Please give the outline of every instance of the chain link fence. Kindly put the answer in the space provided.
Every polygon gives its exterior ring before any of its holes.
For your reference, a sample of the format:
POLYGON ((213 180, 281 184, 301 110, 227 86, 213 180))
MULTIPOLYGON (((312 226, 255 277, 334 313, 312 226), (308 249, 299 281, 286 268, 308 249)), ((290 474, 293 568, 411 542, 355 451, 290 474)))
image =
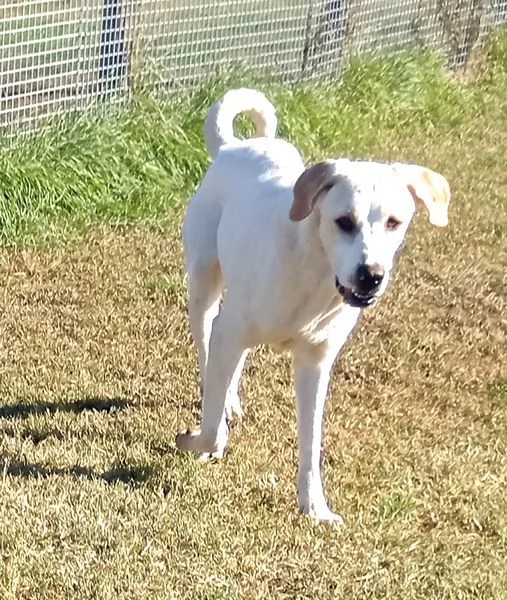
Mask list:
POLYGON ((195 88, 211 74, 236 66, 282 76, 287 82, 337 77, 352 56, 375 52, 393 52, 414 48, 432 48, 443 53, 451 69, 466 69, 475 50, 492 30, 507 23, 507 0, 2 0, 0 7, 0 130, 11 136, 41 128, 48 117, 82 110, 105 98, 125 102, 149 72, 151 84, 159 91, 195 88))

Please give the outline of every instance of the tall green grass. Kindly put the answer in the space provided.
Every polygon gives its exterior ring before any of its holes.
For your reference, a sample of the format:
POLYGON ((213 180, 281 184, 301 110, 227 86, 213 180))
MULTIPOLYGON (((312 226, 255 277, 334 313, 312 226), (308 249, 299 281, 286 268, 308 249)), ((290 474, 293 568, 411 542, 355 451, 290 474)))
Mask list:
POLYGON ((126 110, 120 113, 108 109, 53 123, 47 130, 33 137, 13 143, 5 140, 0 151, 0 244, 47 243, 98 224, 140 224, 163 227, 171 222, 173 210, 185 203, 203 175, 209 161, 203 142, 202 123, 209 107, 225 90, 238 85, 252 85, 266 92, 277 108, 281 135, 295 143, 307 157, 350 155, 367 157, 375 146, 375 140, 387 131, 409 132, 415 129, 437 135, 488 111, 507 113, 507 93, 506 76, 507 36, 502 36, 488 46, 487 56, 479 74, 472 82, 464 83, 446 72, 441 60, 433 54, 410 53, 388 58, 370 58, 354 61, 341 79, 335 83, 304 85, 290 88, 275 80, 259 80, 250 75, 234 75, 210 82, 199 90, 186 96, 161 99, 145 93, 134 99, 126 110))

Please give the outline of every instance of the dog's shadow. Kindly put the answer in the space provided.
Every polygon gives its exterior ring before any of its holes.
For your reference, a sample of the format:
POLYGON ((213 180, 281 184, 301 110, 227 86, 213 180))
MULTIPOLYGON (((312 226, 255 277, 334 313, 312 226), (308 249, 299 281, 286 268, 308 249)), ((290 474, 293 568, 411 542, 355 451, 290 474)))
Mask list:
POLYGON ((69 401, 53 402, 37 402, 33 403, 19 402, 7 405, 0 405, 0 419, 12 420, 25 419, 31 416, 38 416, 51 415, 62 412, 73 413, 77 414, 88 411, 94 412, 105 412, 110 413, 119 410, 125 409, 135 405, 135 403, 125 398, 115 398, 85 397, 87 398, 69 401))
POLYGON ((4 458, 0 460, 0 471, 5 475, 30 479, 31 478, 47 478, 61 476, 68 476, 80 479, 95 480, 100 480, 112 485, 120 483, 133 487, 138 487, 149 479, 154 474, 154 469, 149 466, 136 466, 122 465, 103 472, 97 471, 91 468, 78 466, 64 467, 57 467, 36 463, 24 462, 14 458, 4 458))
MULTIPOLYGON (((76 466, 62 467, 26 462, 13 457, 0 457, 0 472, 7 476, 26 478, 46 478, 58 476, 68 476, 93 480, 102 480, 111 485, 121 483, 136 488, 149 479, 154 472, 153 468, 149 466, 133 466, 121 464, 103 472, 87 467, 76 466)), ((26 419, 31 416, 42 416, 53 415, 62 412, 79 414, 88 411, 94 412, 111 413, 131 407, 136 405, 133 401, 123 398, 110 398, 88 397, 83 399, 55 402, 37 402, 33 403, 19 402, 7 405, 0 405, 0 420, 14 421, 26 419)), ((41 441, 49 436, 42 434, 38 435, 31 432, 29 437, 37 441, 41 441)), ((16 435, 11 428, 8 433, 16 435)), ((22 432, 19 437, 27 437, 22 432)))

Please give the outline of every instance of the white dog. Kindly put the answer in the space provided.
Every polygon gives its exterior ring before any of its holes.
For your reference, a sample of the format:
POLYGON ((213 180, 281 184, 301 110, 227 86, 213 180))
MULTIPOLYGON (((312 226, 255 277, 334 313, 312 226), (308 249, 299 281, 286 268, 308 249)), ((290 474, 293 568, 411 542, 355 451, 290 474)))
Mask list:
POLYGON ((227 443, 231 413, 242 414, 237 390, 245 357, 251 348, 263 343, 292 352, 297 405, 299 448, 298 498, 300 510, 320 520, 342 520, 328 509, 321 478, 320 461, 323 416, 331 368, 339 352, 355 326, 363 308, 374 305, 386 289, 395 258, 419 201, 426 205, 431 223, 445 227, 450 194, 448 182, 440 175, 420 166, 355 161, 344 159, 323 161, 305 169, 299 152, 288 142, 275 138, 277 122, 274 108, 262 93, 246 89, 230 91, 211 108, 205 126, 206 141, 214 160, 189 206, 184 225, 184 242, 189 290, 189 311, 191 331, 197 347, 202 389, 202 429, 179 434, 176 447, 203 456, 222 456, 227 443), (239 141, 233 134, 233 121, 240 112, 249 112, 256 124, 257 138, 239 141), (222 309, 219 301, 225 289, 222 309))

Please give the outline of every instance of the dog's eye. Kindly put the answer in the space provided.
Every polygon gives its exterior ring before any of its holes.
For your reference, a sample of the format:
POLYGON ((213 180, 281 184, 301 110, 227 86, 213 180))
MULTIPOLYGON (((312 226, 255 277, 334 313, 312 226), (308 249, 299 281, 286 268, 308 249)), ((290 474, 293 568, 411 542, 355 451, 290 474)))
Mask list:
POLYGON ((351 217, 347 216, 343 216, 335 220, 338 227, 343 231, 349 233, 353 231, 356 227, 356 223, 355 222, 351 217))
POLYGON ((387 220, 385 226, 387 230, 394 230, 398 228, 401 223, 396 218, 391 216, 387 220))

